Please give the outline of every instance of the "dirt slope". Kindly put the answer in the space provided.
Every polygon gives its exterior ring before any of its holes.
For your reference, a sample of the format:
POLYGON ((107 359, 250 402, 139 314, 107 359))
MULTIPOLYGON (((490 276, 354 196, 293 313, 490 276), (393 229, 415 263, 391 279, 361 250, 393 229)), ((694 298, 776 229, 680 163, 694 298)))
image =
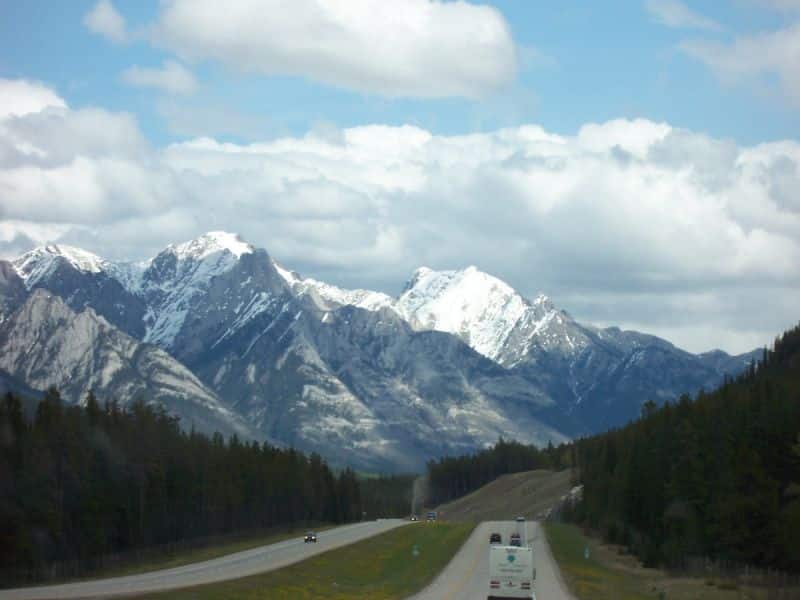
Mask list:
POLYGON ((472 521, 476 522, 509 520, 521 515, 529 519, 533 519, 553 506, 570 488, 570 470, 555 472, 544 470, 535 470, 502 476, 494 481, 464 497, 445 504, 437 508, 442 519, 454 521, 472 521))

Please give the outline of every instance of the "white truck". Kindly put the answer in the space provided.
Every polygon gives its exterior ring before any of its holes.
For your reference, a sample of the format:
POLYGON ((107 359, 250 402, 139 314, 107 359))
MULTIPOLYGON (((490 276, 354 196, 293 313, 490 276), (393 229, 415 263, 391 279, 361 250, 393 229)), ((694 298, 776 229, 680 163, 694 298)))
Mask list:
POLYGON ((489 591, 487 600, 519 599, 535 599, 534 582, 536 576, 533 551, 531 547, 503 546, 494 545, 489 547, 489 591))

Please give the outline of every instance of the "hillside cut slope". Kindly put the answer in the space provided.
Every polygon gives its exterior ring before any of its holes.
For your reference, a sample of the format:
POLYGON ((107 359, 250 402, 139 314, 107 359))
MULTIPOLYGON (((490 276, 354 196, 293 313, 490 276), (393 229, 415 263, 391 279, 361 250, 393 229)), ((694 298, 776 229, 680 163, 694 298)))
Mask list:
POLYGON ((450 521, 472 521, 477 522, 511 520, 518 516, 523 516, 530 520, 535 518, 555 505, 571 488, 571 470, 553 471, 539 469, 529 471, 504 475, 467 495, 442 505, 437 509, 443 519, 450 521))

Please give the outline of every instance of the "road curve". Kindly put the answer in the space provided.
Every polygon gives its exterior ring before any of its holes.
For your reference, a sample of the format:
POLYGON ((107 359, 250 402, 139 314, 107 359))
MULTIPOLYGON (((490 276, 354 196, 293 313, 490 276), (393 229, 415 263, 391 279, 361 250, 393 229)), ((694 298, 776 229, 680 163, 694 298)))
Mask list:
POLYGON ((445 569, 434 582, 409 600, 487 600, 489 572, 488 564, 489 544, 490 534, 494 532, 500 533, 505 544, 512 532, 519 531, 522 536, 527 538, 533 549, 537 575, 534 586, 537 598, 541 600, 575 600, 563 582, 557 565, 552 557, 543 531, 538 522, 529 522, 521 524, 510 521, 481 523, 445 569))
POLYGON ((320 532, 318 544, 304 543, 301 533, 295 538, 202 562, 175 568, 122 577, 57 585, 0 590, 0 600, 44 600, 107 597, 168 590, 238 578, 274 570, 306 559, 317 554, 349 544, 387 531, 408 523, 400 519, 386 519, 346 525, 320 532))

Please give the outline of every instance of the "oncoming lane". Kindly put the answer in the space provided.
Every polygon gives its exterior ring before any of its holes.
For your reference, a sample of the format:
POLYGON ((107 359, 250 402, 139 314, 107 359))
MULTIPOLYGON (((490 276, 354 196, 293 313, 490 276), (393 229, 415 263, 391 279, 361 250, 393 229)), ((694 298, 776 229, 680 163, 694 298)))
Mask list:
POLYGON ((122 577, 71 583, 67 584, 0 590, 0 600, 45 600, 108 597, 174 589, 240 578, 277 569, 300 561, 328 550, 334 549, 391 530, 408 522, 400 519, 387 519, 343 526, 321 532, 317 543, 304 543, 302 533, 295 538, 202 562, 175 568, 122 577))

